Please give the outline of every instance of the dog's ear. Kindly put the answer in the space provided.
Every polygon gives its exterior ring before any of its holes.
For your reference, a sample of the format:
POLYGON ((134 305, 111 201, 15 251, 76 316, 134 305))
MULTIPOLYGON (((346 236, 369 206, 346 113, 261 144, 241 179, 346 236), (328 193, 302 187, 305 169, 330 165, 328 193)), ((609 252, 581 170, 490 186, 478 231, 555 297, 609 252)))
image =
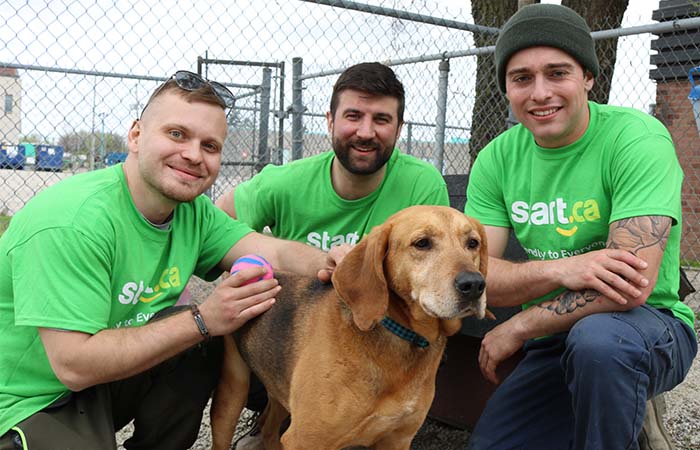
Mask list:
POLYGON ((479 256, 479 271, 485 280, 487 274, 488 268, 488 248, 487 237, 484 226, 476 219, 471 219, 474 221, 477 231, 481 237, 481 244, 479 256))
POLYGON ((364 331, 369 330, 375 323, 383 318, 388 307, 389 295, 389 290, 384 272, 384 259, 387 252, 389 235, 392 227, 388 224, 384 224, 373 229, 371 233, 364 238, 347 254, 333 273, 332 280, 335 290, 341 298, 351 309, 354 321, 358 328, 364 331))
MULTIPOLYGON (((479 267, 478 269, 485 281, 487 277, 488 267, 488 247, 487 236, 485 228, 481 222, 473 218, 471 218, 477 232, 481 238, 481 245, 479 251, 479 267)), ((483 319, 485 317, 495 320, 496 318, 491 311, 486 308, 487 301, 486 294, 487 296, 486 289, 479 300, 480 310, 475 314, 479 319, 483 319)))

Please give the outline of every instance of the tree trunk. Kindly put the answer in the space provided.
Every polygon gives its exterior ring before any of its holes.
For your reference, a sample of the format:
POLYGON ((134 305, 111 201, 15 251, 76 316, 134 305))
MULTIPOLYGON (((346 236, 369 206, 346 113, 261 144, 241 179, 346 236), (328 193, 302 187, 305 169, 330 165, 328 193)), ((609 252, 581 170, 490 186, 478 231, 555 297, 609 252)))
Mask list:
MULTIPOLYGON (((625 11, 628 5, 628 0, 562 0, 562 5, 567 6, 576 11, 585 19, 592 31, 612 29, 619 28, 625 11)), ((596 41, 596 51, 600 66, 600 74, 596 79, 592 90, 589 94, 589 99, 599 103, 608 103, 616 58, 618 38, 609 38, 596 41)))
MULTIPOLYGON (((477 56, 477 72, 475 102, 472 117, 471 137, 469 144, 470 159, 473 161, 480 150, 490 141, 506 129, 506 122, 508 115, 508 101, 498 88, 494 58, 492 54, 477 56)), ((517 11, 518 0, 471 0, 472 12, 475 24, 490 27, 501 28, 507 19, 517 11)), ((493 34, 474 32, 474 41, 477 48, 494 45, 498 35, 493 34)))

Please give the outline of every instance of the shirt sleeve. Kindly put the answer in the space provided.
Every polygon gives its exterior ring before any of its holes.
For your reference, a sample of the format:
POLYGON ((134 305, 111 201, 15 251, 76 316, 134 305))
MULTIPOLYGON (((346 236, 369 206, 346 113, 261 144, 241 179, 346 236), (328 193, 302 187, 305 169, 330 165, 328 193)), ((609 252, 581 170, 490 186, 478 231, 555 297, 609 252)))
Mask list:
POLYGON ((204 198, 202 208, 205 208, 207 218, 206 225, 206 232, 203 237, 203 243, 195 271, 196 275, 208 281, 215 279, 222 273, 217 267, 228 251, 242 238, 246 235, 254 231, 245 223, 239 220, 232 218, 220 209, 214 206, 208 198, 204 198))
POLYGON ((661 215, 671 217, 674 224, 679 223, 681 211, 680 203, 683 174, 670 138, 659 134, 649 133, 630 140, 617 151, 611 165, 611 192, 613 209, 610 216, 610 223, 626 218, 645 215, 661 215))
POLYGON ((269 173, 272 166, 266 166, 266 168, 249 180, 242 183, 237 186, 234 193, 234 204, 237 218, 247 224, 254 230, 260 232, 267 226, 273 227, 275 225, 274 208, 274 198, 275 188, 272 181, 275 177, 269 173))
POLYGON ((16 325, 55 328, 84 332, 92 334, 107 327, 110 314, 110 263, 109 250, 102 248, 81 232, 70 228, 61 227, 41 231, 11 250, 16 325))
POLYGON ((446 184, 443 178, 438 173, 438 179, 432 184, 435 185, 434 189, 427 192, 421 197, 423 198, 416 199, 416 204, 429 205, 433 205, 450 206, 449 196, 446 184))

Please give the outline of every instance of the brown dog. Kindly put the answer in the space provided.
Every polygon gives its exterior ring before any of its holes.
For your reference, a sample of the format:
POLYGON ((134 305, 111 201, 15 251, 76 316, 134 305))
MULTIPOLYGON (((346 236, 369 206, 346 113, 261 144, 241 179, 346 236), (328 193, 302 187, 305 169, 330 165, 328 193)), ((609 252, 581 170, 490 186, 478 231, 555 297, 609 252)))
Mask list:
POLYGON ((482 319, 486 314, 485 277, 487 269, 487 245, 483 227, 479 222, 452 208, 440 206, 413 206, 397 213, 375 229, 350 251, 333 274, 333 288, 312 278, 282 273, 275 274, 283 288, 274 307, 239 330, 236 341, 228 335, 222 378, 215 394, 212 409, 213 449, 228 449, 239 416, 247 397, 250 368, 267 388, 269 401, 262 433, 267 450, 336 450, 351 446, 364 446, 382 450, 407 450, 427 414, 434 396, 435 378, 447 337, 459 331, 462 316, 475 315, 482 319), (279 441, 280 425, 290 413, 292 423, 279 441))

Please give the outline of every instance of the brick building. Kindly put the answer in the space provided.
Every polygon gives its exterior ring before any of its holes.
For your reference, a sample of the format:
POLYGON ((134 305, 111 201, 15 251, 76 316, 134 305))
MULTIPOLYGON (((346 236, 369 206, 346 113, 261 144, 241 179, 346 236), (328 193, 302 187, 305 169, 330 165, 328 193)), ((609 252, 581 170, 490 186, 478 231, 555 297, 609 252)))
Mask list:
MULTIPOLYGON (((679 159, 685 174, 685 180, 683 188, 683 209, 684 225, 681 258, 687 262, 700 262, 700 131, 696 126, 693 109, 688 97, 691 87, 688 76, 690 69, 700 66, 700 28, 657 34, 650 47, 658 53, 651 56, 651 63, 658 67, 650 72, 650 78, 657 82, 655 114, 668 128, 672 136, 679 159)), ((695 17, 700 17, 700 8, 696 0, 661 0, 658 9, 653 12, 652 19, 662 22, 695 17)))

